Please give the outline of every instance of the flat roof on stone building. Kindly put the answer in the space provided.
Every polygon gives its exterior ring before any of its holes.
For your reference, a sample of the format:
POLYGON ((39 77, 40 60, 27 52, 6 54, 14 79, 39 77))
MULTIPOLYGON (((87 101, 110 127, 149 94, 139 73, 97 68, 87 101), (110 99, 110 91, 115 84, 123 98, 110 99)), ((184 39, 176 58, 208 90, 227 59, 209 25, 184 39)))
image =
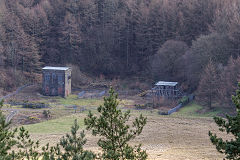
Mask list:
POLYGON ((71 68, 69 67, 55 67, 47 66, 41 69, 46 70, 61 70, 65 71, 71 68))

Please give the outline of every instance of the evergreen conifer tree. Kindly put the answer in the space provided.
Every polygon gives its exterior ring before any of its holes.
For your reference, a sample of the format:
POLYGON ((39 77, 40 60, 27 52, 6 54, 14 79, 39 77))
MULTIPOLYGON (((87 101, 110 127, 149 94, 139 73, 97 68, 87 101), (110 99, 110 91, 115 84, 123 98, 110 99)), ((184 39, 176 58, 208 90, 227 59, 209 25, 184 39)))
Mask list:
POLYGON ((19 128, 18 134, 16 137, 17 128, 12 130, 9 126, 11 122, 7 123, 6 119, 1 110, 1 108, 3 105, 3 101, 0 102, 0 160, 17 160, 21 159, 32 160, 40 160, 38 159, 47 160, 91 160, 95 159, 95 154, 90 151, 83 150, 83 145, 86 143, 85 134, 84 132, 81 132, 79 138, 77 135, 79 128, 78 124, 76 119, 74 123, 71 130, 71 135, 67 133, 66 137, 61 138, 59 143, 56 146, 50 147, 48 143, 46 146, 42 147, 42 152, 39 152, 39 141, 33 141, 30 136, 29 132, 23 127, 19 128), (17 147, 17 150, 13 150, 12 147, 17 147))
MULTIPOLYGON (((0 111, 0 159, 7 160, 13 160, 22 159, 35 160, 39 159, 40 155, 37 151, 36 151, 39 146, 39 142, 34 142, 30 137, 29 133, 22 126, 19 130, 18 135, 16 138, 17 128, 13 129, 12 129, 8 126, 12 123, 11 122, 7 122, 6 119, 1 110, 0 111), (12 149, 12 147, 16 147, 20 150, 16 152, 12 149)), ((2 108, 3 104, 3 99, 0 103, 0 108, 2 108)))
POLYGON ((79 128, 79 124, 78 126, 77 121, 76 119, 74 122, 74 124, 71 128, 71 134, 67 134, 61 138, 59 143, 55 146, 54 147, 50 147, 49 144, 48 144, 42 148, 43 152, 42 153, 43 160, 92 160, 96 157, 94 153, 90 151, 86 150, 83 149, 83 145, 86 144, 87 140, 85 138, 85 134, 83 130, 80 134, 80 138, 79 136, 77 136, 79 128))
POLYGON ((32 160, 36 160, 40 159, 41 155, 42 154, 38 152, 39 146, 39 141, 35 141, 31 139, 29 132, 23 127, 20 127, 18 132, 18 136, 16 138, 16 146, 18 149, 18 151, 16 152, 13 151, 11 155, 12 156, 12 160, 23 159, 32 160))
POLYGON ((119 109, 117 108, 119 103, 118 104, 117 95, 111 87, 109 93, 109 97, 104 98, 104 105, 97 108, 100 114, 98 117, 94 115, 90 112, 87 118, 85 118, 85 124, 88 130, 92 130, 92 134, 95 136, 99 135, 101 137, 98 142, 98 144, 102 149, 102 154, 100 158, 104 159, 115 160, 133 159, 144 160, 148 157, 146 151, 141 150, 141 145, 133 147, 129 145, 129 141, 133 139, 141 133, 146 123, 146 119, 142 115, 134 121, 131 128, 128 122, 130 117, 130 110, 124 113, 119 109))
MULTIPOLYGON (((228 115, 226 115, 226 119, 220 117, 216 117, 214 118, 215 122, 219 127, 219 129, 221 132, 225 132, 234 136, 234 138, 230 140, 224 140, 221 138, 217 137, 217 135, 209 131, 209 134, 211 142, 215 145, 217 150, 221 153, 225 154, 226 155, 226 159, 235 160, 239 160, 240 158, 240 89, 238 89, 236 92, 236 96, 233 96, 232 99, 234 104, 235 104, 237 111, 237 115, 233 117, 228 115)), ((239 88, 240 88, 240 82, 239 84, 239 88)))
POLYGON ((64 147, 64 151, 62 157, 63 160, 91 160, 95 158, 95 156, 91 151, 87 151, 83 150, 83 145, 86 144, 87 140, 85 138, 85 133, 83 132, 80 133, 80 137, 77 137, 77 132, 79 128, 79 124, 78 126, 77 121, 77 120, 74 121, 74 125, 71 128, 71 135, 69 134, 66 135, 66 137, 62 137, 60 141, 60 147, 61 145, 63 149, 64 147))
MULTIPOLYGON (((8 154, 11 149, 16 143, 16 141, 14 139, 15 134, 17 131, 16 129, 12 131, 10 130, 9 125, 11 123, 7 123, 5 117, 2 112, 0 109, 0 112, 0 159, 8 160, 12 159, 10 155, 8 154)), ((1 109, 3 105, 3 99, 0 103, 0 108, 1 109)))

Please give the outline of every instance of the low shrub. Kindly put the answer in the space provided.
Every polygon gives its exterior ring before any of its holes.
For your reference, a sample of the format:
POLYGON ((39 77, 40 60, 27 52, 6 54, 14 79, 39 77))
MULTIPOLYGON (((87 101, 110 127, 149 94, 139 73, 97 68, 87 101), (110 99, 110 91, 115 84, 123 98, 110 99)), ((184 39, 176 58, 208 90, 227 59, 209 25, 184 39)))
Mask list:
POLYGON ((160 111, 158 111, 158 114, 161 115, 168 115, 168 112, 160 111))
POLYGON ((25 103, 21 106, 23 106, 23 108, 39 109, 44 108, 48 108, 49 106, 49 104, 43 103, 25 103))
POLYGON ((43 114, 45 118, 50 118, 51 116, 51 112, 49 110, 45 110, 44 109, 43 114))
POLYGON ((135 104, 136 109, 146 109, 146 106, 143 104, 135 104))
POLYGON ((39 120, 39 118, 31 116, 29 117, 28 118, 28 119, 34 121, 39 120))
POLYGON ((147 90, 145 91, 144 91, 137 95, 140 97, 144 97, 145 96, 150 92, 147 90))
POLYGON ((188 96, 184 96, 179 100, 179 104, 180 103, 184 105, 188 103, 189 101, 189 100, 188 96))
POLYGON ((153 104, 151 103, 147 103, 145 104, 135 104, 136 109, 144 109, 153 108, 153 104))

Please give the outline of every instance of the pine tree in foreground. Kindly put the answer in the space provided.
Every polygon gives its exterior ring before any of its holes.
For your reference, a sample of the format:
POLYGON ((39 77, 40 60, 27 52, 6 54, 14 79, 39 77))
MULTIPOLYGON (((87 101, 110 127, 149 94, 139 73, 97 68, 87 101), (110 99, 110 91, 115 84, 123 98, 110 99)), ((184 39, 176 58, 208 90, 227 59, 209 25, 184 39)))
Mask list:
POLYGON ((240 82, 239 84, 239 88, 236 92, 236 96, 233 96, 232 99, 234 104, 235 104, 237 111, 237 115, 233 117, 226 115, 226 119, 224 119, 220 117, 216 117, 214 118, 215 122, 219 127, 219 129, 221 132, 225 132, 234 136, 234 139, 228 140, 223 140, 223 139, 216 136, 216 135, 209 131, 209 134, 211 142, 215 145, 217 150, 221 153, 225 154, 227 159, 234 160, 239 160, 240 158, 240 82))
POLYGON ((71 129, 71 134, 67 134, 66 137, 62 137, 59 142, 56 146, 50 147, 48 143, 46 146, 42 147, 42 152, 38 151, 40 150, 39 141, 33 141, 30 136, 29 132, 23 127, 20 127, 18 131, 18 129, 11 129, 9 126, 11 122, 7 123, 6 119, 1 110, 1 108, 3 105, 3 101, 0 102, 0 160, 41 160, 91 160, 95 159, 95 154, 90 151, 83 150, 83 145, 86 143, 85 134, 84 132, 81 132, 79 137, 77 134, 79 129, 79 125, 77 124, 77 120, 75 120, 74 124, 71 129), (15 149, 12 148, 15 147, 15 149))
POLYGON ((12 148, 16 143, 16 140, 14 140, 15 133, 17 132, 17 129, 13 130, 10 130, 10 126, 9 128, 10 123, 8 123, 7 124, 6 119, 1 110, 1 109, 3 105, 3 101, 1 101, 0 104, 0 159, 3 160, 1 159, 8 160, 12 160, 11 155, 9 155, 9 153, 12 148))
POLYGON ((48 144, 42 148, 43 152, 42 153, 43 160, 92 160, 96 157, 94 153, 90 151, 82 149, 84 148, 82 147, 86 144, 87 140, 85 138, 85 134, 83 130, 80 134, 80 136, 76 135, 78 134, 79 126, 77 123, 77 119, 76 121, 75 119, 74 124, 71 128, 71 134, 67 134, 61 138, 59 143, 55 146, 53 147, 49 147, 49 144, 48 144))
POLYGON ((102 155, 100 155, 100 159, 117 160, 133 159, 139 160, 143 160, 147 159, 147 154, 145 150, 141 150, 141 145, 132 147, 128 144, 130 140, 133 140, 136 136, 140 135, 146 123, 146 119, 141 115, 133 121, 131 129, 128 122, 130 117, 130 110, 124 113, 119 109, 117 108, 119 103, 118 104, 117 95, 111 87, 109 93, 109 97, 104 98, 104 105, 99 107, 98 108, 99 116, 94 116, 90 111, 87 118, 85 118, 85 124, 88 130, 92 130, 92 134, 95 136, 99 136, 102 137, 98 140, 98 144, 102 149, 102 155))
POLYGON ((85 138, 85 134, 83 131, 80 133, 80 137, 77 136, 77 132, 79 128, 79 124, 78 126, 77 121, 77 120, 74 121, 74 125, 71 128, 71 135, 69 134, 66 135, 66 137, 62 137, 60 140, 60 145, 64 150, 62 157, 63 160, 71 160, 69 159, 76 160, 91 160, 95 158, 95 156, 91 151, 87 151, 83 150, 83 145, 86 144, 87 140, 85 138))
MULTIPOLYGON (((16 138, 17 128, 13 129, 12 130, 9 126, 11 122, 7 122, 5 117, 3 114, 2 110, 0 110, 0 159, 3 160, 16 160, 20 159, 37 160, 40 156, 40 155, 36 150, 38 147, 38 141, 36 142, 32 141, 28 132, 22 126, 19 130, 18 135, 16 138), (18 150, 16 153, 12 148, 17 146, 18 150)), ((3 104, 3 100, 0 103, 0 108, 2 108, 3 104)))

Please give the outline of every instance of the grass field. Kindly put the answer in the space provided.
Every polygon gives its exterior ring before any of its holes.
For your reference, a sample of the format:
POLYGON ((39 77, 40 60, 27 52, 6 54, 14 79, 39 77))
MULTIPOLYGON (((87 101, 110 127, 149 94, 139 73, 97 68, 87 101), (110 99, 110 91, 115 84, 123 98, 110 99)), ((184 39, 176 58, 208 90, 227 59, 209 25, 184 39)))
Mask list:
POLYGON ((188 116, 193 117, 212 117, 216 116, 223 111, 220 111, 222 110, 216 109, 212 111, 210 111, 206 113, 199 113, 198 111, 202 110, 203 108, 204 107, 197 104, 194 102, 193 102, 184 107, 179 110, 179 111, 172 114, 174 116, 181 116, 190 117, 188 116))
MULTIPOLYGON (((131 120, 136 116, 143 114, 143 116, 147 117, 147 123, 141 135, 131 142, 132 145, 142 143, 144 148, 149 155, 149 159, 170 160, 218 160, 223 159, 223 155, 219 154, 211 143, 208 136, 208 131, 212 131, 221 136, 227 137, 227 136, 219 132, 218 128, 211 117, 216 115, 221 111, 214 111, 207 113, 198 112, 204 108, 196 103, 191 103, 170 116, 163 116, 158 114, 158 110, 133 110, 134 100, 130 98, 119 101, 119 106, 124 113, 127 109, 131 109, 131 113, 133 117, 131 120)), ((70 129, 76 118, 78 122, 81 130, 85 129, 84 120, 90 110, 94 113, 97 113, 97 106, 103 104, 103 100, 99 98, 79 99, 78 100, 77 95, 72 95, 67 98, 55 97, 46 97, 40 98, 37 100, 51 104, 49 109, 51 111, 52 119, 38 123, 24 126, 30 132, 31 136, 34 140, 40 140, 40 144, 43 145, 49 143, 53 145, 57 143, 61 137, 70 132, 70 129), (76 114, 73 106, 78 105, 76 114), (81 107, 85 107, 85 110, 80 112, 81 107)), ((97 141, 99 137, 92 136, 90 130, 85 133, 88 141, 84 147, 95 152, 99 152, 99 149, 97 145, 97 141)), ((25 115, 38 114, 36 112, 41 115, 44 109, 32 110, 20 109, 21 113, 26 111, 25 115)))
POLYGON ((86 106, 98 106, 102 104, 103 104, 103 100, 101 99, 92 98, 90 99, 91 98, 87 99, 78 99, 77 95, 71 95, 66 98, 60 98, 60 96, 57 100, 56 98, 57 102, 58 103, 64 105, 71 105, 86 106))
MULTIPOLYGON (((35 124, 25 126, 27 130, 28 130, 32 133, 45 134, 60 134, 65 133, 70 131, 70 128, 76 118, 81 128, 85 128, 84 125, 84 119, 87 115, 90 109, 92 113, 97 113, 97 105, 99 105, 103 103, 103 101, 94 99, 88 100, 75 100, 71 101, 71 99, 75 99, 75 96, 71 96, 67 99, 60 98, 61 103, 66 104, 64 105, 76 104, 81 101, 82 104, 90 104, 94 105, 91 107, 87 107, 86 110, 81 113, 74 113, 74 110, 68 111, 68 114, 71 114, 66 116, 67 113, 63 113, 65 112, 63 111, 67 109, 63 106, 54 106, 51 111, 55 114, 60 114, 59 118, 50 120, 35 124)), ((169 116, 162 116, 164 117, 182 117, 187 119, 190 118, 197 118, 212 117, 217 115, 220 111, 215 111, 207 113, 202 114, 197 112, 203 108, 203 107, 195 103, 192 103, 182 108, 177 112, 169 116)), ((146 117, 162 117, 158 115, 157 110, 131 110, 131 115, 136 116, 140 115, 141 114, 146 117)), ((131 101, 123 100, 119 102, 122 104, 122 105, 132 103, 131 101)), ((124 112, 128 109, 124 109, 123 112, 124 112)))
MULTIPOLYGON (((210 142, 208 135, 208 131, 210 130, 223 136, 227 137, 219 132, 211 116, 217 114, 217 112, 213 112, 208 114, 199 114, 197 111, 203 107, 193 103, 183 108, 179 112, 169 116, 161 116, 157 114, 157 111, 139 110, 132 110, 131 115, 136 116, 142 114, 148 118, 147 124, 144 129, 142 134, 130 143, 135 144, 142 143, 144 149, 146 149, 149 155, 149 159, 170 160, 204 160, 217 160, 223 159, 223 155, 219 154, 210 142)), ((70 115, 36 124, 24 126, 29 130, 34 140, 40 140, 42 145, 48 143, 53 144, 57 143, 60 137, 62 137, 65 133, 70 132, 70 128, 74 121, 74 119, 77 119, 80 126, 81 130, 85 129, 84 123, 84 119, 89 111, 70 115)), ((96 143, 98 138, 92 136, 88 130, 87 135, 88 141, 84 148, 98 152, 99 150, 96 143)))
MULTIPOLYGON (((144 129, 141 135, 131 142, 132 145, 142 143, 144 149, 146 149, 149 155, 149 159, 170 160, 187 160, 185 159, 194 160, 206 159, 213 160, 219 160, 223 158, 223 156, 217 152, 215 148, 210 142, 208 135, 208 131, 210 130, 223 136, 225 136, 219 132, 217 127, 211 118, 205 117, 199 118, 195 117, 191 117, 163 116, 158 115, 154 113, 145 113, 148 119, 147 124, 144 129)), ((50 144, 54 144, 58 142, 59 138, 63 136, 65 133, 70 131, 70 128, 73 123, 74 119, 78 119, 78 123, 81 125, 81 130, 84 129, 83 120, 85 114, 75 114, 77 115, 67 116, 60 119, 47 121, 42 123, 31 125, 25 127, 31 132, 32 138, 36 140, 40 140, 41 144, 45 144, 50 142, 50 144)), ((89 149, 95 151, 99 151, 96 143, 98 138, 92 136, 90 132, 86 132, 88 141, 86 145, 85 144, 85 149, 89 149)), ((134 112, 133 115, 137 115, 139 112, 134 112)))
POLYGON ((75 119, 77 119, 78 123, 82 129, 83 127, 84 129, 84 119, 85 115, 83 114, 76 114, 74 115, 67 116, 57 119, 50 120, 40 123, 38 123, 30 125, 26 125, 24 126, 29 132, 35 134, 33 133, 44 134, 61 134, 65 133, 70 132, 70 128, 72 125, 75 119))
MULTIPOLYGON (((72 125, 75 119, 77 119, 78 123, 81 126, 79 127, 83 129, 85 128, 84 123, 84 119, 87 115, 89 111, 90 110, 87 110, 81 113, 75 113, 77 114, 72 113, 72 115, 70 115, 55 119, 46 121, 39 123, 28 125, 23 126, 30 132, 34 134, 36 133, 41 134, 60 134, 69 132, 72 125)), ((157 112, 143 111, 132 111, 131 114, 133 116, 137 116, 141 114, 146 117, 155 116, 157 116, 157 112)), ((97 114, 96 108, 92 108, 91 111, 93 114, 97 114)), ((124 109, 123 112, 128 111, 124 109)))
MULTIPOLYGON (((32 133, 45 134, 60 134, 65 133, 70 131, 70 128, 76 118, 81 128, 84 128, 84 119, 87 115, 89 110, 94 113, 97 113, 96 108, 97 107, 88 107, 87 110, 81 113, 78 113, 62 117, 56 119, 50 120, 40 123, 25 126, 27 130, 28 130, 32 133)), ((201 114, 197 112, 203 107, 195 103, 192 103, 184 107, 177 112, 169 116, 162 116, 165 117, 183 117, 187 119, 188 118, 197 118, 212 117, 217 115, 220 111, 215 111, 207 113, 201 114)), ((150 117, 157 117, 161 116, 157 114, 157 110, 131 110, 131 114, 134 116, 139 116, 137 115, 143 114, 143 116, 150 117)), ((57 108, 57 106, 54 111, 56 115, 59 112, 63 112, 64 108, 64 107, 57 108)), ((67 99, 65 104, 69 104, 67 99)), ((125 111, 127 110, 123 110, 123 112, 125 111)), ((96 100, 92 100, 95 101, 96 103, 96 100)))

